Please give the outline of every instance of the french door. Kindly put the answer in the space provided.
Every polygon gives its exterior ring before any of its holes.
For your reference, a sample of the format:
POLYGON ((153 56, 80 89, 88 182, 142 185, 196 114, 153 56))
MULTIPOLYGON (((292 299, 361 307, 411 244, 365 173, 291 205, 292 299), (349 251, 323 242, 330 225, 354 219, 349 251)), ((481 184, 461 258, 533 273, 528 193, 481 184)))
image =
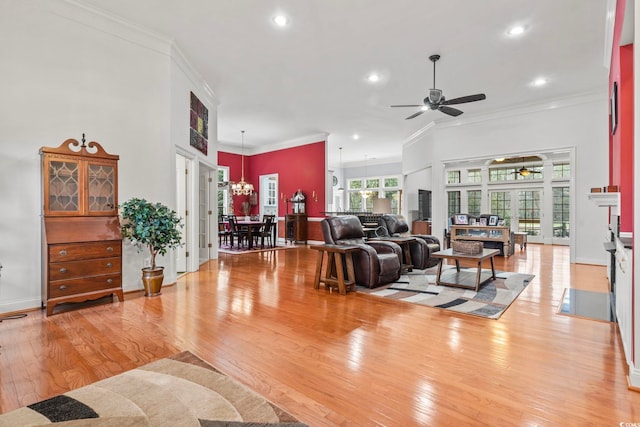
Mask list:
POLYGON ((543 190, 540 188, 530 188, 526 189, 515 189, 489 192, 489 204, 491 213, 496 214, 505 219, 505 225, 510 226, 512 231, 517 232, 523 232, 527 233, 529 242, 536 243, 542 243, 544 238, 543 227, 544 212, 543 205, 543 190))

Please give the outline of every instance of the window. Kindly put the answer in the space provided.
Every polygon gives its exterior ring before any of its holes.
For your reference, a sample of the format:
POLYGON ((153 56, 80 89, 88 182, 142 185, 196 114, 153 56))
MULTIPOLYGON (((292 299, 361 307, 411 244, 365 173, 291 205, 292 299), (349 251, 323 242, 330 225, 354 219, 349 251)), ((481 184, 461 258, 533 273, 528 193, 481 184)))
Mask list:
POLYGON ((529 173, 528 175, 524 176, 519 173, 520 169, 524 166, 520 165, 515 167, 493 168, 489 170, 489 181, 492 182, 517 181, 526 180, 539 180, 543 178, 543 166, 525 166, 529 173))
POLYGON ((455 214, 460 213, 460 191, 449 191, 448 193, 447 191, 448 201, 448 216, 450 217, 455 214))
POLYGON ((489 181, 494 182, 514 180, 515 178, 516 169, 511 167, 512 168, 493 168, 489 169, 489 181))
POLYGON ((570 226, 569 209, 570 205, 569 194, 569 187, 557 187, 553 189, 553 236, 560 238, 568 238, 570 235, 570 226))
POLYGON ((468 182, 473 183, 481 183, 482 181, 481 169, 471 169, 469 170, 468 171, 468 182))
POLYGON ((228 214, 229 210, 229 205, 231 202, 228 183, 229 177, 229 168, 227 167, 219 166, 217 172, 218 185, 217 198, 217 202, 218 218, 221 219, 223 215, 228 214))
POLYGON ((447 172, 447 183, 450 184, 454 184, 459 183, 461 182, 460 177, 461 179, 461 175, 459 170, 455 170, 457 171, 451 171, 447 172))
POLYGON ((497 191, 495 192, 491 192, 490 196, 491 202, 491 213, 496 214, 505 219, 505 225, 510 227, 511 212, 510 214, 511 207, 510 192, 497 191))
POLYGON ((358 212, 371 212, 373 208, 373 199, 378 198, 387 198, 391 200, 392 213, 399 213, 400 188, 399 187, 400 179, 397 175, 387 177, 373 177, 348 179, 348 185, 347 210, 358 212), (363 191, 366 189, 368 197, 364 197, 363 191))
POLYGON ((482 194, 481 190, 468 190, 467 193, 467 199, 468 203, 467 212, 468 213, 473 216, 478 216, 482 213, 480 212, 481 208, 481 194, 482 194))
POLYGON ((553 165, 553 179, 567 179, 571 177, 571 168, 569 163, 558 163, 553 165))

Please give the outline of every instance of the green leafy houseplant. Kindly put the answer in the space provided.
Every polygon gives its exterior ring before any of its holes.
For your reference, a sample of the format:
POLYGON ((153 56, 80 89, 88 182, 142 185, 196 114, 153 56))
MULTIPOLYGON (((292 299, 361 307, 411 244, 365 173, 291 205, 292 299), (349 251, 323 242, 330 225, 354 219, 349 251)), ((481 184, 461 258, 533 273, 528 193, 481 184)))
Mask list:
POLYGON ((143 246, 147 246, 151 257, 151 271, 156 269, 156 254, 165 255, 168 249, 172 249, 181 246, 181 235, 179 228, 183 227, 181 220, 174 211, 160 203, 152 203, 140 198, 132 198, 121 205, 122 211, 122 223, 121 228, 123 237, 128 239, 138 246, 138 251, 141 251, 143 246))

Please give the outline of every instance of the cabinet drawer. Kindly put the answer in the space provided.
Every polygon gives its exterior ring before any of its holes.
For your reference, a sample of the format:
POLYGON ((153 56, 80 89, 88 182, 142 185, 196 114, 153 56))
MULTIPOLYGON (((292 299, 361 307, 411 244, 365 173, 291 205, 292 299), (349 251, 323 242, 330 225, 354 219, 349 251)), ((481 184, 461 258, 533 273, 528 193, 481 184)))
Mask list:
POLYGON ((117 257, 121 255, 121 241, 113 241, 89 243, 81 243, 57 244, 49 246, 49 262, 58 262, 111 257, 117 257))
POLYGON ((121 273, 121 257, 114 258, 106 258, 91 260, 76 261, 52 263, 49 266, 49 281, 73 279, 88 276, 93 276, 118 273, 121 273))
POLYGON ((79 294, 106 289, 117 288, 121 287, 121 274, 113 274, 111 275, 106 275, 91 277, 77 279, 53 281, 49 283, 48 290, 48 298, 53 298, 79 294))

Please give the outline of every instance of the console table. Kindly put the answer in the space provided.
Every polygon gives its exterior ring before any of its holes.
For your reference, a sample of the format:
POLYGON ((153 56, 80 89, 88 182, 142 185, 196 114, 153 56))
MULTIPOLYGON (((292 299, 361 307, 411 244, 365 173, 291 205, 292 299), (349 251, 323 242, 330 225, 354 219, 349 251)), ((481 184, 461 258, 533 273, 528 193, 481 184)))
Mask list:
POLYGON ((466 225, 452 225, 450 237, 451 241, 458 240, 492 242, 497 242, 502 244, 503 249, 502 253, 507 258, 511 253, 511 246, 514 242, 511 242, 511 234, 510 227, 504 226, 488 226, 466 225))

